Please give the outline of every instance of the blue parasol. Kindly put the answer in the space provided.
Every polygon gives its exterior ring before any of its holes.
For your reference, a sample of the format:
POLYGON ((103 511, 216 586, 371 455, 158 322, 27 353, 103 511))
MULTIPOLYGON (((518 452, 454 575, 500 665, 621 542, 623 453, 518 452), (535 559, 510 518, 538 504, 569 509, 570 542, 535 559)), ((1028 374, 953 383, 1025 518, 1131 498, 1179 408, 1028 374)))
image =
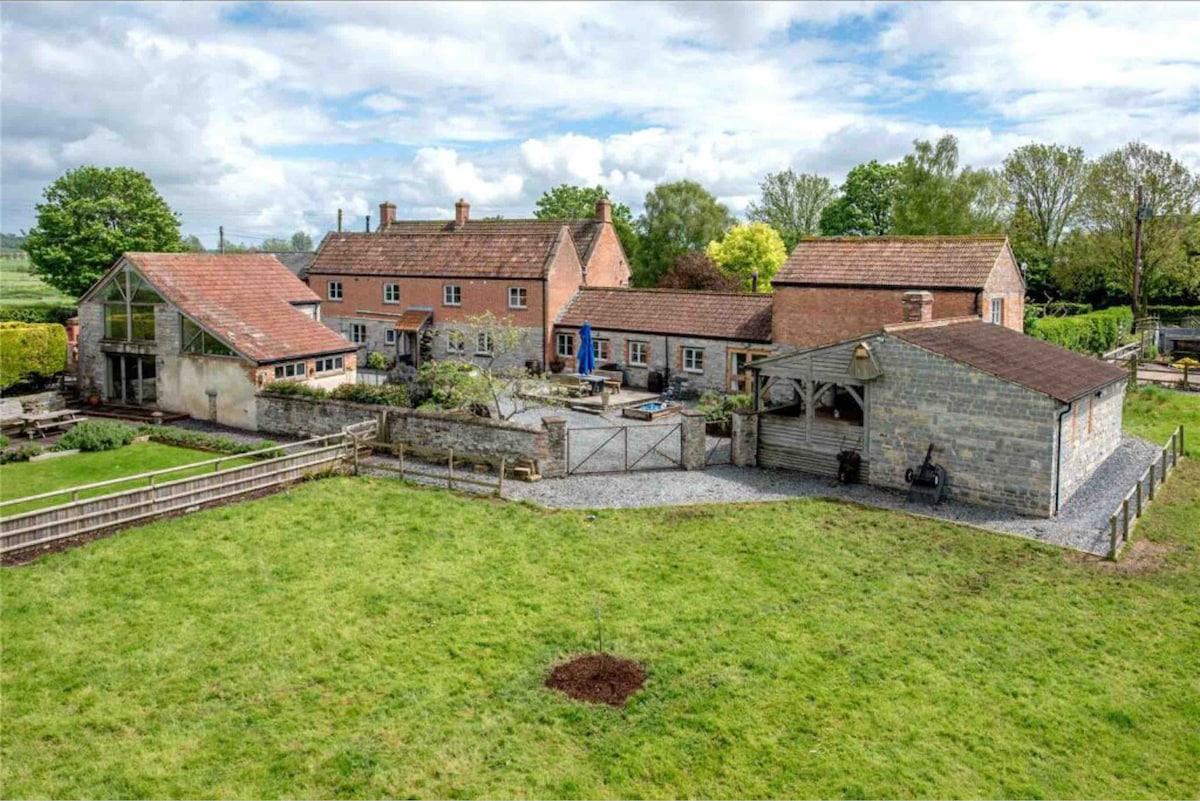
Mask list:
POLYGON ((579 331, 579 350, 577 362, 578 368, 578 372, 583 375, 589 375, 595 370, 595 364, 593 346, 592 331, 589 323, 585 321, 579 331))

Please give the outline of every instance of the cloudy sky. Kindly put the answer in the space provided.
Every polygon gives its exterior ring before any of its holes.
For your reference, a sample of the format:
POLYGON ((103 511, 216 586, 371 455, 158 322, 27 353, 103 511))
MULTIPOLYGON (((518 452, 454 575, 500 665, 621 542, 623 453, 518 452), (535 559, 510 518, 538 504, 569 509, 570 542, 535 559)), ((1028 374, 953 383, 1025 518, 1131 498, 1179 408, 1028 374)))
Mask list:
POLYGON ((245 243, 303 228, 316 236, 333 226, 339 206, 358 227, 383 199, 397 203, 401 217, 450 216, 454 199, 466 196, 474 214, 528 215, 541 191, 559 183, 603 184, 636 211, 654 183, 683 178, 698 180, 740 213, 765 173, 789 167, 840 179, 848 168, 867 159, 896 160, 916 138, 955 132, 967 164, 997 165, 1011 148, 1034 139, 1077 144, 1092 156, 1138 138, 1200 167, 1200 4, 685 4, 259 4, 6 4, 0 5, 2 231, 29 228, 42 188, 69 167, 87 163, 131 166, 148 173, 190 232, 213 245, 218 224, 245 243))

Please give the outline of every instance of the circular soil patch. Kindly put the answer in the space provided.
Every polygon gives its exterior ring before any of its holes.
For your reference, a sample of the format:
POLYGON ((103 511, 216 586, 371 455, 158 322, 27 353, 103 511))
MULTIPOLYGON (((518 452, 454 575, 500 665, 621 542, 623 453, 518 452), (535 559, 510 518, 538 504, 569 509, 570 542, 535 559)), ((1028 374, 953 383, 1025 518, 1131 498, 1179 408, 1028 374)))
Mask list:
POLYGON ((574 699, 591 703, 601 703, 617 707, 624 706, 629 698, 645 684, 646 670, 636 662, 604 653, 582 655, 554 667, 545 683, 547 687, 560 691, 574 699))

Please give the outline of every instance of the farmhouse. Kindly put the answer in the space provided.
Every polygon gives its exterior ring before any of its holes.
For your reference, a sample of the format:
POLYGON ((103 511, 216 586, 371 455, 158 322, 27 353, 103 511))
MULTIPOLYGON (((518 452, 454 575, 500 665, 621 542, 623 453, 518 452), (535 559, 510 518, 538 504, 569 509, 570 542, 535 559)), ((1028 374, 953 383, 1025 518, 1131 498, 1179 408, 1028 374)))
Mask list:
POLYGON ((936 318, 976 316, 1019 332, 1023 329, 1025 284, 1006 236, 928 236, 819 238, 800 241, 772 281, 775 297, 773 340, 776 344, 811 347, 877 331, 883 325, 901 322, 901 299, 905 292, 915 290, 931 292, 936 318))
POLYGON ((271 254, 137 253, 127 253, 79 300, 79 382, 84 391, 97 393, 110 403, 151 407, 252 430, 256 428, 255 391, 276 379, 328 387, 355 380, 356 348, 321 323, 320 299, 271 254))
POLYGON ((909 321, 861 336, 752 363, 756 411, 737 422, 734 451, 740 463, 836 475, 839 452, 856 451, 862 459, 860 481, 896 488, 907 488, 906 471, 920 466, 930 445, 935 446, 934 459, 948 471, 946 488, 951 498, 1042 516, 1054 515, 1119 445, 1126 371, 974 317, 932 319, 930 294, 921 292, 904 297, 909 321))
POLYGON ((760 293, 731 293, 657 289, 599 288, 586 287, 573 298, 555 326, 555 359, 573 371, 578 353, 578 329, 587 321, 593 329, 593 355, 598 366, 613 362, 623 367, 628 385, 659 391, 675 376, 685 377, 689 388, 702 391, 749 392, 749 379, 745 369, 751 361, 771 355, 772 296, 760 293))
POLYGON ((380 225, 376 232, 327 234, 308 272, 309 285, 326 301, 324 321, 365 353, 379 352, 396 361, 416 365, 424 356, 469 358, 489 356, 491 345, 480 332, 470 333, 469 319, 488 312, 523 330, 524 345, 506 360, 542 369, 552 358, 550 327, 580 286, 620 286, 629 282, 629 265, 612 223, 611 202, 598 201, 594 218, 582 220, 470 220, 469 203, 459 200, 454 221, 396 221, 394 204, 380 204, 380 225))

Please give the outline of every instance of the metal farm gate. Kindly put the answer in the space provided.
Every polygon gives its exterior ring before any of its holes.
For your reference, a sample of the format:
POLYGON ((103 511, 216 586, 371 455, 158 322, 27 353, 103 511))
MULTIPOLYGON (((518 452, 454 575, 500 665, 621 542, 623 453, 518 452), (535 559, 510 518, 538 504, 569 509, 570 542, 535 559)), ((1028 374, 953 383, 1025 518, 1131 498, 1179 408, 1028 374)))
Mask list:
POLYGON ((571 475, 582 474, 682 468, 682 453, 681 424, 674 423, 621 426, 599 426, 567 429, 567 472, 571 475))

